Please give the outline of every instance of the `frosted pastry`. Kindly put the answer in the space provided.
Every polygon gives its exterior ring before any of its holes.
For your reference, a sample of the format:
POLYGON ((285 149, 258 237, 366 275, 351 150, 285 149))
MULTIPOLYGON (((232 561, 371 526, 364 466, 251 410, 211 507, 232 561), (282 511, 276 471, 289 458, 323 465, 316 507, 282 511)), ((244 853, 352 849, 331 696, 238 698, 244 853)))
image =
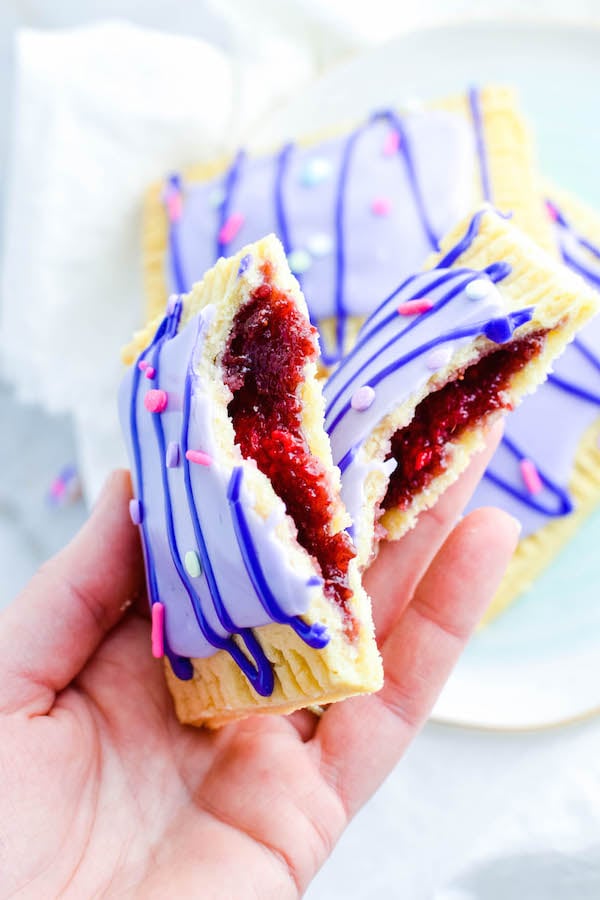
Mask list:
POLYGON ((554 359, 597 308, 596 294, 491 208, 486 208, 458 228, 442 242, 442 251, 429 270, 407 279, 365 322, 356 345, 328 380, 324 390, 326 405, 325 425, 331 441, 333 459, 342 472, 342 497, 353 521, 352 531, 361 565, 368 563, 378 532, 375 525, 379 519, 389 538, 398 538, 414 525, 420 511, 430 507, 466 466, 471 454, 482 445, 485 428, 495 416, 512 409, 544 379, 554 359))
POLYGON ((291 268, 301 282, 312 320, 320 327, 323 363, 333 366, 353 344, 360 322, 408 275, 420 269, 431 252, 439 249, 439 239, 485 199, 508 213, 540 243, 551 245, 550 230, 536 185, 531 139, 512 90, 489 87, 442 101, 434 107, 399 116, 394 110, 379 111, 353 129, 282 147, 267 155, 251 156, 241 151, 231 160, 223 160, 175 174, 149 192, 145 211, 144 242, 146 288, 151 314, 162 310, 168 292, 185 292, 217 258, 273 231, 281 238, 291 268))
MULTIPOLYGON (((600 501, 600 316, 588 323, 556 363, 553 373, 528 402, 507 419, 504 438, 473 498, 471 507, 493 504, 507 510, 522 523, 522 539, 483 622, 493 619, 531 585, 600 501), (527 481, 527 474, 535 473, 533 484, 527 481)), ((580 201, 549 184, 547 204, 557 247, 565 264, 594 287, 600 287, 600 217, 580 201)))
POLYGON ((285 712, 379 689, 382 682, 381 661, 374 641, 369 602, 360 581, 353 546, 345 528, 349 520, 339 497, 339 477, 322 424, 323 402, 316 376, 317 339, 295 278, 290 274, 281 245, 272 235, 218 263, 188 295, 172 297, 163 318, 152 323, 124 353, 130 367, 120 391, 120 414, 131 460, 135 495, 131 516, 140 526, 146 561, 155 654, 168 656, 167 677, 180 721, 214 727, 256 712, 285 712))

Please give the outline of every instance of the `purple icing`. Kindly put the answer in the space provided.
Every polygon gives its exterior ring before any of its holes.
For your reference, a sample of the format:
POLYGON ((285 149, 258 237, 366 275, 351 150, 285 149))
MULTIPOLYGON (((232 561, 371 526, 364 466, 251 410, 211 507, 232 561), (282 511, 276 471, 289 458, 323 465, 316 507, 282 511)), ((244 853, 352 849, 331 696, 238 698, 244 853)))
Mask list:
POLYGON ((120 415, 130 456, 137 501, 144 504, 142 531, 150 600, 165 604, 165 651, 179 677, 191 678, 193 671, 186 657, 207 657, 220 648, 233 658, 258 693, 268 696, 274 688, 273 670, 252 629, 273 622, 288 624, 310 647, 323 647, 330 640, 322 625, 307 625, 301 617, 308 609, 316 584, 311 578, 312 562, 298 547, 298 557, 291 560, 276 526, 286 518, 284 504, 268 522, 254 510, 255 499, 242 488, 243 467, 223 459, 214 433, 212 399, 195 368, 214 309, 210 306, 179 330, 182 303, 180 299, 163 320, 153 340, 124 378, 120 394, 120 415), (171 396, 181 398, 181 402, 171 404, 162 416, 150 416, 143 403, 149 384, 140 378, 139 362, 154 366, 157 384, 171 396), (203 446, 214 459, 210 467, 190 465, 185 455, 188 447, 203 446), (185 568, 184 555, 192 547, 199 557, 202 572, 192 580, 185 568), (177 447, 181 465, 175 468, 168 465, 177 447), (237 635, 245 645, 246 654, 231 635, 237 635))
POLYGON ((240 152, 224 176, 208 183, 185 185, 182 217, 172 231, 167 269, 169 283, 181 291, 179 275, 185 272, 187 290, 214 263, 216 254, 237 252, 246 243, 274 231, 280 238, 287 253, 308 249, 315 234, 333 235, 332 253, 312 254, 312 263, 300 276, 313 322, 336 314, 338 321, 335 347, 324 347, 324 357, 331 363, 340 357, 347 315, 365 315, 409 273, 418 270, 430 251, 437 246, 437 237, 451 228, 470 209, 475 158, 472 128, 463 117, 439 111, 417 113, 400 118, 391 112, 377 113, 351 134, 307 148, 287 143, 273 156, 250 158, 240 152), (218 239, 221 228, 233 211, 243 214, 244 225, 225 248, 218 239), (302 174, 316 161, 330 166, 331 175, 306 186, 302 174), (383 217, 372 217, 371 206, 372 196, 385 196, 390 201, 390 213, 383 217), (380 151, 391 131, 402 135, 396 152, 386 156, 380 151), (211 201, 216 187, 223 187, 225 199, 216 210, 211 201))
POLYGON ((180 462, 180 451, 179 444, 174 441, 170 441, 167 446, 165 457, 166 466, 169 468, 174 468, 178 466, 180 462))

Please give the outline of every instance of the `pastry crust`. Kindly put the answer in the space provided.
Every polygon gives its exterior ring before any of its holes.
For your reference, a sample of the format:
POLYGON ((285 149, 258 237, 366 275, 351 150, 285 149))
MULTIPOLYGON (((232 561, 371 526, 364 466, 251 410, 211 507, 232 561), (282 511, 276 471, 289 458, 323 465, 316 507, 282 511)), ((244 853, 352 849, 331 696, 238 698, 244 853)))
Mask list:
MULTIPOLYGON (((583 434, 573 463, 573 469, 569 484, 569 490, 576 508, 569 515, 554 519, 537 531, 521 540, 504 576, 503 580, 480 625, 488 624, 505 610, 522 594, 529 589, 545 568, 553 562, 562 547, 571 539, 600 502, 600 415, 595 423, 583 434)), ((572 194, 545 180, 543 184, 543 194, 554 202, 579 234, 583 235, 595 245, 600 247, 600 215, 572 194)))
MULTIPOLYGON (((348 605, 358 628, 354 639, 347 638, 340 608, 326 597, 322 588, 315 588, 308 611, 301 617, 308 623, 325 624, 331 640, 323 649, 312 649, 286 625, 271 624, 255 628, 254 633, 274 669, 275 687, 270 697, 258 695, 229 654, 221 649, 208 658, 193 659, 194 677, 189 681, 178 680, 166 664, 167 678, 180 722, 213 727, 256 713, 290 712, 306 706, 329 703, 356 694, 375 691, 382 686, 382 667, 374 636, 369 600, 362 586, 355 560, 349 567, 349 582, 353 595, 348 605)), ((195 368, 212 392, 213 426, 218 437, 223 461, 243 466, 248 495, 254 498, 254 509, 265 520, 282 506, 268 479, 251 460, 242 461, 227 407, 232 394, 222 381, 218 361, 228 338, 235 315, 248 298, 249 290, 261 283, 260 277, 253 283, 262 261, 270 264, 277 287, 293 298, 305 316, 307 309, 295 278, 290 273, 281 244, 271 235, 228 259, 221 259, 184 299, 180 329, 202 309, 213 304, 215 308, 199 360, 195 360, 195 368), (241 259, 250 253, 256 263, 253 272, 241 279, 238 275, 241 259)), ((349 522, 339 496, 339 471, 333 466, 330 447, 323 428, 323 402, 314 362, 307 362, 302 385, 302 429, 311 451, 325 466, 334 498, 330 531, 335 534, 349 522)), ((295 538, 295 525, 286 515, 277 531, 297 569, 309 576, 316 574, 314 563, 295 538)), ((137 335, 123 353, 124 361, 131 364, 142 349, 149 344, 161 321, 156 319, 137 335)))
MULTIPOLYGON (((534 307, 532 320, 518 329, 518 336, 523 337, 541 330, 548 331, 542 351, 513 376, 510 387, 511 404, 515 405, 545 379, 555 359, 579 330, 598 310, 598 295, 580 278, 553 259, 527 236, 491 209, 481 217, 479 228, 472 242, 452 264, 479 270, 494 262, 505 261, 511 264, 511 273, 497 285, 506 306, 507 312, 528 307, 534 307)), ((497 413, 466 430, 457 442, 448 447, 449 464, 445 472, 431 483, 428 490, 419 495, 408 510, 388 510, 381 519, 389 539, 397 539, 413 526, 420 512, 429 508, 466 467, 472 454, 483 446, 486 427, 497 413)), ((372 436, 373 447, 378 447, 395 430, 408 422, 416 405, 430 390, 424 389, 408 401, 407 408, 401 406, 372 436)), ((473 345, 452 357, 451 368, 442 373, 445 381, 453 381, 453 374, 465 367, 477 356, 473 345)), ((457 244, 466 232, 466 226, 463 222, 442 242, 442 254, 457 244)), ((437 254, 428 263, 432 268, 440 258, 437 254)))

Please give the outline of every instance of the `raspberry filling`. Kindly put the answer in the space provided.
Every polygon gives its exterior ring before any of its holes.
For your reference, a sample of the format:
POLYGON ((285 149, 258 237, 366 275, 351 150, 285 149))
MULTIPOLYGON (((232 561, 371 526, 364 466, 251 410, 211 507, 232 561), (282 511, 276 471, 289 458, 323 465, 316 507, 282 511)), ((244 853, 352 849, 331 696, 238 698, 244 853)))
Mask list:
POLYGON ((386 494, 381 505, 384 510, 394 508, 406 509, 411 503, 413 496, 425 488, 445 470, 447 463, 445 450, 447 443, 457 440, 464 431, 493 411, 511 408, 507 390, 514 375, 542 350, 547 332, 539 331, 489 353, 462 371, 456 379, 428 395, 417 407, 410 423, 392 436, 390 453, 387 458, 394 458, 398 464, 391 476, 386 494))
POLYGON ((293 299, 273 285, 271 266, 266 262, 263 267, 264 282, 251 293, 249 301, 236 313, 228 342, 221 361, 224 381, 233 394, 228 409, 242 455, 255 460, 258 467, 269 478, 276 493, 283 501, 297 528, 298 541, 314 559, 320 568, 326 595, 341 607, 345 616, 345 630, 351 638, 356 625, 347 607, 351 592, 348 584, 348 565, 355 552, 347 532, 330 533, 333 499, 326 471, 321 461, 311 453, 302 429, 299 391, 306 362, 317 357, 315 330, 297 308, 293 299))

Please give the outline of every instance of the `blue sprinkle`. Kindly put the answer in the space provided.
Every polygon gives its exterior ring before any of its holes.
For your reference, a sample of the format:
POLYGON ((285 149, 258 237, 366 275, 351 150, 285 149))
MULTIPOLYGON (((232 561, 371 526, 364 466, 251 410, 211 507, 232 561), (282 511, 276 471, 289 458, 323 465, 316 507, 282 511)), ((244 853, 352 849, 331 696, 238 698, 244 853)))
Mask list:
POLYGON ((306 585, 308 587, 321 586, 323 583, 323 579, 315 575, 316 576, 312 576, 307 580, 306 585))
POLYGON ((238 272, 238 277, 242 275, 248 268, 252 260, 251 254, 246 254, 241 260, 239 265, 238 272))
POLYGON ((329 178, 332 171, 332 164, 328 159, 320 157, 316 157, 305 164, 300 176, 300 183, 306 187, 312 187, 329 178))
POLYGON ((498 344, 504 343, 509 340, 513 333, 513 326, 510 320, 506 317, 502 317, 490 320, 484 327, 483 333, 488 339, 498 344))

